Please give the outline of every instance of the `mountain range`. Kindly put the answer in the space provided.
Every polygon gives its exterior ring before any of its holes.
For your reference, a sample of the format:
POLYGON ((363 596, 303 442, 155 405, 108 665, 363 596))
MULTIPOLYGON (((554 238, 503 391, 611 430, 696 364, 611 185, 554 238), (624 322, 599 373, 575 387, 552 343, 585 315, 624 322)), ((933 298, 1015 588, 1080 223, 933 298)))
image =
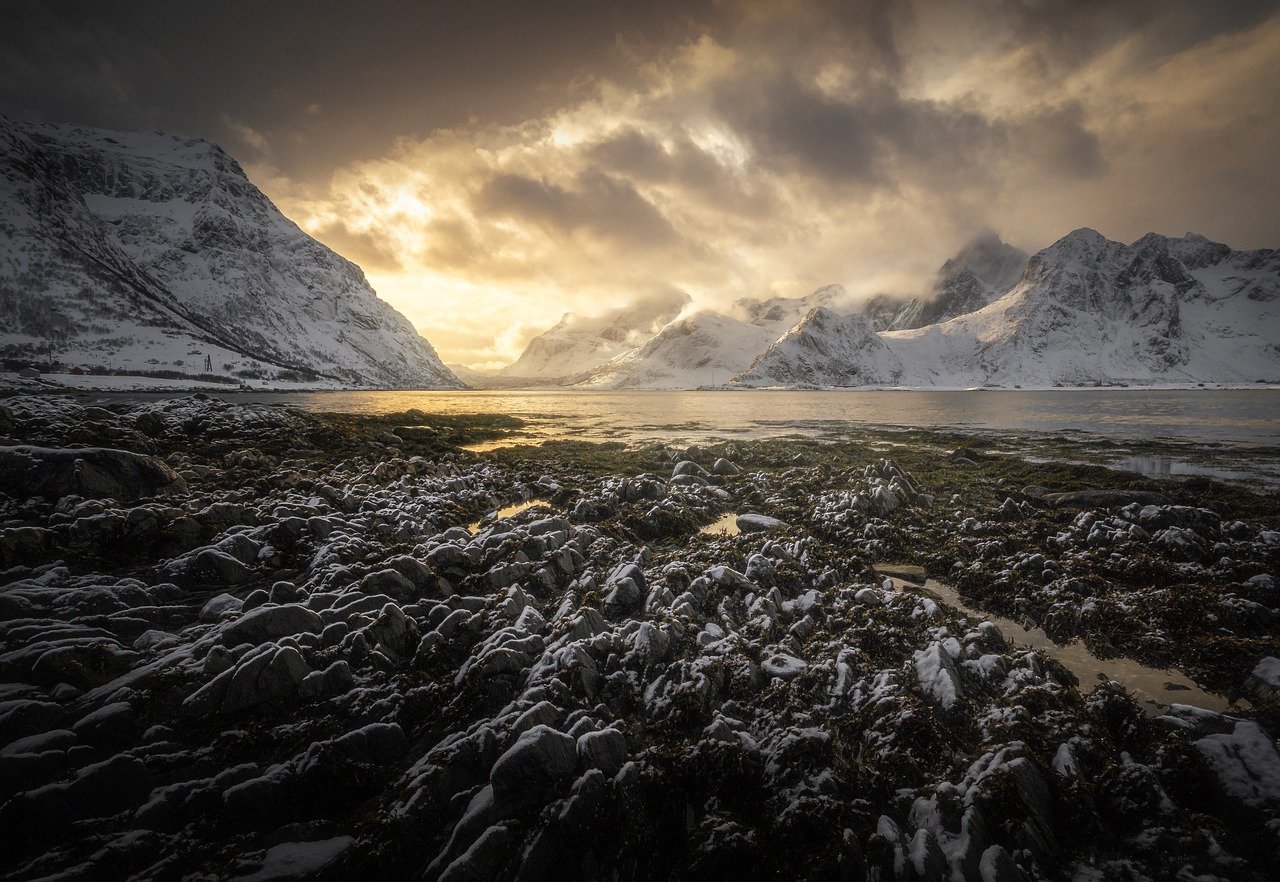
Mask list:
POLYGON ((189 376, 208 374, 267 381, 298 381, 347 386, 425 388, 463 385, 404 317, 378 297, 359 268, 305 233, 250 182, 237 162, 214 144, 160 133, 120 133, 68 125, 30 125, 0 117, 0 356, 9 362, 51 362, 98 371, 189 376))
POLYGON ((460 368, 462 380, 403 316, 378 297, 359 268, 305 233, 250 182, 237 162, 214 144, 160 133, 126 134, 69 125, 27 124, 0 117, 0 359, 10 365, 49 361, 97 372, 237 378, 272 384, 307 383, 344 387, 457 388, 472 385, 679 389, 705 387, 936 387, 1231 383, 1280 381, 1280 252, 1234 249, 1190 232, 1179 239, 1150 233, 1127 246, 1081 228, 1031 256, 987 229, 944 263, 918 296, 877 296, 856 305, 839 284, 822 287, 805 297, 742 298, 723 310, 695 309, 686 294, 671 290, 591 317, 569 314, 530 342, 519 358, 494 376, 460 368))
POLYGON ((1150 233, 1129 246, 1107 239, 1092 229, 1078 229, 1031 257, 986 230, 940 267, 927 290, 914 298, 874 297, 857 307, 838 285, 826 286, 803 298, 741 299, 725 311, 686 311, 644 340, 606 360, 557 366, 564 384, 592 388, 793 387, 907 386, 916 387, 1135 385, 1274 382, 1280 379, 1280 253, 1274 250, 1237 251, 1192 233, 1178 239, 1150 233))

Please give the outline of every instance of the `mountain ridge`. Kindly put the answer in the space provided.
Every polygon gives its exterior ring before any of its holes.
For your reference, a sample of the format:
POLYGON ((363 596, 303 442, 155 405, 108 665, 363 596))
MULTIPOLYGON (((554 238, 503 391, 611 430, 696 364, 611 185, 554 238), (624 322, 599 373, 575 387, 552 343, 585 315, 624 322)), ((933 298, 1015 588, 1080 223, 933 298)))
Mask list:
POLYGON ((0 233, 0 354, 10 360, 44 360, 53 352, 60 363, 122 372, 221 373, 255 379, 321 378, 346 386, 459 388, 462 384, 404 317, 377 296, 358 267, 306 234, 251 183, 233 157, 209 142, 159 133, 122 133, 71 125, 27 124, 0 117, 0 204, 5 208, 0 233))
MULTIPOLYGON (((1280 251, 1237 251, 1192 232, 1181 238, 1150 233, 1127 245, 1080 227, 1030 257, 989 235, 942 265, 938 278, 944 290, 964 293, 956 284, 982 285, 972 298, 952 298, 947 311, 957 313, 917 327, 875 331, 876 314, 853 317, 839 286, 827 286, 804 298, 742 299, 733 305, 734 316, 704 309, 660 330, 648 347, 628 351, 566 382, 592 388, 695 388, 703 386, 885 386, 964 388, 982 386, 1138 385, 1267 382, 1280 380, 1280 319, 1280 251)), ((895 315, 919 308, 907 300, 895 315)))

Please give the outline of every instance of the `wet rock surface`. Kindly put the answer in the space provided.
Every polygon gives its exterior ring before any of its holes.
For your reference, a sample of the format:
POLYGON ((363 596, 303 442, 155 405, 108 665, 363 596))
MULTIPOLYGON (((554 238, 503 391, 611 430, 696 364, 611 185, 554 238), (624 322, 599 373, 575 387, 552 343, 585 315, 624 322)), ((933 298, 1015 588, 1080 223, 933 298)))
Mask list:
POLYGON ((420 414, 346 418, 194 397, 100 408, 67 398, 10 398, 0 445, 123 449, 169 469, 177 480, 120 495, 94 483, 0 496, 0 821, 11 836, 0 865, 5 878, 493 878, 1270 879, 1280 870, 1278 527, 1275 496, 1194 484, 1130 486, 1095 473, 994 463, 978 449, 952 457, 941 442, 898 447, 777 440, 680 449, 570 443, 473 455, 457 448, 471 430, 420 414), (1179 704, 1150 715, 1116 682, 1079 683, 1063 665, 925 594, 888 585, 873 565, 943 578, 992 611, 1033 618, 1048 631, 1184 670, 1211 687, 1250 699, 1226 714, 1179 704), (738 511, 741 533, 709 536, 698 528, 738 511))

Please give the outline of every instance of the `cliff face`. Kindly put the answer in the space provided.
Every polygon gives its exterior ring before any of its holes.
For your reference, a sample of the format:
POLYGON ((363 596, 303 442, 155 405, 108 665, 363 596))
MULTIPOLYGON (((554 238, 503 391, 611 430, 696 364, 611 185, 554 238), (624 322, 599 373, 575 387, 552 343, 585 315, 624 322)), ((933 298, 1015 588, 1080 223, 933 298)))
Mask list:
POLYGON ((376 296, 360 269, 302 231, 247 179, 237 162, 213 144, 158 133, 128 134, 61 125, 27 125, 0 118, 0 349, 6 357, 44 358, 50 351, 60 362, 119 370, 201 372, 207 357, 215 372, 239 372, 266 377, 292 373, 314 374, 348 386, 459 387, 461 383, 404 317, 376 296))

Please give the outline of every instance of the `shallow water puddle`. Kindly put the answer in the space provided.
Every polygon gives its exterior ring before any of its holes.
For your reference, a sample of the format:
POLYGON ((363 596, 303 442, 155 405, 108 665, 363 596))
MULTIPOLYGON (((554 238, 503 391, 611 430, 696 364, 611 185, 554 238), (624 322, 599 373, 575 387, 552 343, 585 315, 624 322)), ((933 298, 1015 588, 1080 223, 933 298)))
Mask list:
POLYGON ((1016 621, 971 607, 962 600, 954 588, 928 577, 920 585, 923 569, 905 565, 876 565, 875 569, 890 578, 896 590, 922 593, 943 604, 977 619, 990 621, 997 625, 1007 641, 1039 652, 1060 662, 1079 679, 1082 691, 1087 692, 1099 679, 1109 679, 1119 683, 1135 696, 1147 714, 1156 715, 1162 713, 1172 704, 1183 704, 1220 712, 1227 712, 1233 706, 1226 697, 1203 689, 1179 670, 1152 668, 1128 658, 1101 659, 1091 653, 1082 641, 1074 640, 1066 644, 1055 643, 1041 628, 1029 629, 1016 621))
POLYGON ((741 532, 737 524, 737 513, 729 513, 722 516, 715 521, 702 527, 698 530, 699 534, 721 536, 736 536, 741 532))
POLYGON ((1114 470, 1131 472, 1150 477, 1177 476, 1204 476, 1227 480, 1239 480, 1249 477, 1249 473, 1236 469, 1212 466, 1202 466, 1169 456, 1147 455, 1132 455, 1119 459, 1104 463, 1106 467, 1114 470))
POLYGON ((537 443, 537 440, 529 436, 521 436, 519 437, 505 437, 486 441, 460 445, 459 449, 470 452, 477 453, 489 452, 495 450, 529 444, 537 443))
POLYGON ((533 508, 545 508, 549 506, 547 499, 535 498, 498 509, 490 515, 467 525, 467 530, 474 535, 484 528, 486 520, 492 519, 494 521, 511 517, 523 511, 533 508))

